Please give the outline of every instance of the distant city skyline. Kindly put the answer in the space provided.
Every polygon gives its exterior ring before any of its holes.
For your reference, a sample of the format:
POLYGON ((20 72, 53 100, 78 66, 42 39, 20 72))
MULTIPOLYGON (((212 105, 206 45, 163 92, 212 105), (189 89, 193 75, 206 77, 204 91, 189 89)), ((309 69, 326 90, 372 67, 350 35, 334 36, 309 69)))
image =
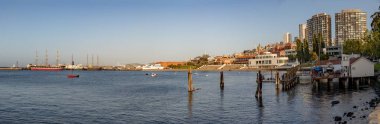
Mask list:
MULTIPOLYGON (((255 48, 259 43, 264 44, 282 41, 285 33, 288 32, 298 38, 299 30, 299 24, 303 24, 315 14, 324 13, 331 15, 331 27, 335 27, 335 13, 339 13, 345 9, 359 9, 367 13, 367 28, 370 29, 371 15, 379 9, 379 0, 353 0, 337 1, 321 0, 317 1, 301 0, 288 1, 284 0, 270 0, 266 1, 256 0, 249 1, 245 0, 129 0, 122 1, 116 0, 35 0, 31 1, 25 0, 1 0, 0 5, 0 66, 11 66, 17 62, 22 66, 35 63, 35 50, 39 53, 40 64, 45 58, 45 50, 48 50, 49 64, 56 64, 56 50, 60 52, 60 63, 69 64, 73 53, 75 63, 86 64, 87 55, 99 56, 99 65, 111 65, 133 63, 148 63, 158 61, 184 61, 207 52, 212 56, 233 53, 255 48)), ((335 29, 331 28, 332 36, 335 39, 335 29)))

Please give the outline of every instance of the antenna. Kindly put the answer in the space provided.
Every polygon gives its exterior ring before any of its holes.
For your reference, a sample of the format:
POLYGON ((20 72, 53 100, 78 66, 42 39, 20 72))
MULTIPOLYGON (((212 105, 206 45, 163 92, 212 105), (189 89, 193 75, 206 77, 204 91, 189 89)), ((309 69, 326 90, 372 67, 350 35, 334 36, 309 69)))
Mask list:
POLYGON ((46 56, 45 61, 45 65, 48 66, 48 50, 46 48, 46 54, 45 58, 46 56))

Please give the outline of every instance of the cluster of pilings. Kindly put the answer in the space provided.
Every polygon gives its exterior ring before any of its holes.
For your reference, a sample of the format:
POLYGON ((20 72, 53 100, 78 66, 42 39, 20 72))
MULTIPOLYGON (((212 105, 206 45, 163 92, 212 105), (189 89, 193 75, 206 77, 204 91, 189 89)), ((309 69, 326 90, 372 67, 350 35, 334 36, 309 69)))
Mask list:
POLYGON ((334 89, 334 83, 339 83, 338 88, 345 89, 351 88, 354 89, 354 88, 359 89, 361 85, 370 85, 371 83, 371 77, 334 77, 328 78, 330 77, 327 77, 323 78, 314 78, 313 80, 313 84, 314 84, 316 89, 318 89, 322 86, 320 85, 323 84, 327 85, 327 89, 334 89), (333 82, 333 78, 334 80, 336 78, 340 80, 337 82, 333 82))
MULTIPOLYGON (((282 90, 286 91, 292 88, 299 82, 296 73, 299 70, 300 66, 296 66, 296 67, 291 68, 282 76, 282 80, 281 81, 280 76, 278 71, 276 71, 275 78, 276 89, 278 90, 279 89, 279 85, 282 84, 282 90)), ((262 96, 262 92, 263 80, 264 78, 260 70, 259 70, 257 74, 257 80, 256 78, 257 85, 257 89, 255 95, 256 98, 261 98, 262 96)), ((188 92, 191 92, 195 90, 193 87, 192 82, 192 72, 191 68, 189 68, 188 73, 188 92)), ((223 90, 224 90, 224 73, 222 70, 220 73, 220 89, 223 90)))
POLYGON ((300 67, 299 64, 298 66, 288 69, 284 74, 281 81, 282 85, 282 89, 285 91, 292 89, 298 82, 299 84, 299 82, 298 78, 296 74, 300 67))

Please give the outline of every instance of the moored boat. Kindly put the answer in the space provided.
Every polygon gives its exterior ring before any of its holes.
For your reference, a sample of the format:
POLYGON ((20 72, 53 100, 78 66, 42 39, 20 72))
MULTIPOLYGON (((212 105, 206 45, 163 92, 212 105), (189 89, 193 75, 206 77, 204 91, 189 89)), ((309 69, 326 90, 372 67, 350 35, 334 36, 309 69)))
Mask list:
POLYGON ((60 71, 64 69, 63 67, 56 67, 42 66, 34 66, 29 68, 33 71, 60 71))
POLYGON ((69 78, 79 78, 79 75, 77 74, 70 74, 66 76, 69 78))

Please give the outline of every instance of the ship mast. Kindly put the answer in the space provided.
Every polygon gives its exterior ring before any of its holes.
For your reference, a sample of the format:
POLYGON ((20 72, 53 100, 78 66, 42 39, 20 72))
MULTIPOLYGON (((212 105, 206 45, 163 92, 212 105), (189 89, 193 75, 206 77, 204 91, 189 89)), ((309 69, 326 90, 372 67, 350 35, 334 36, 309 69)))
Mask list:
POLYGON ((99 66, 99 56, 97 54, 97 66, 99 66))
POLYGON ((59 65, 59 58, 60 60, 59 50, 57 50, 56 63, 57 68, 59 65))
POLYGON ((48 66, 48 52, 46 48, 46 54, 45 58, 46 56, 45 61, 45 66, 48 66))
POLYGON ((88 61, 88 53, 87 56, 87 62, 86 60, 87 68, 89 66, 88 61))
POLYGON ((35 65, 38 66, 38 51, 36 49, 36 56, 35 61, 35 65))
POLYGON ((95 65, 94 64, 94 57, 92 53, 92 61, 91 66, 95 65))

